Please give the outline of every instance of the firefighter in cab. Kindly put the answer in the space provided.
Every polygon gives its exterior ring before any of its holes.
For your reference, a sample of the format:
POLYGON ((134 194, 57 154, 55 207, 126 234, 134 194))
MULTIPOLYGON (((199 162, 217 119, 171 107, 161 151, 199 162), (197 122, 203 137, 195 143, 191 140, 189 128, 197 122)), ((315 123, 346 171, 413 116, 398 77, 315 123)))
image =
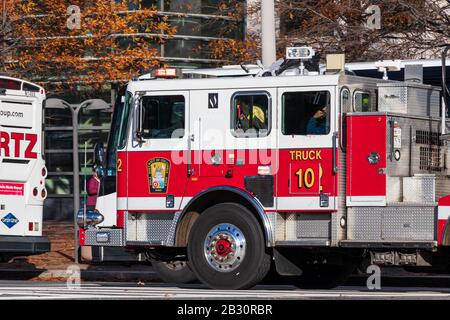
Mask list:
POLYGON ((318 93, 313 102, 313 113, 308 122, 306 130, 308 135, 323 135, 329 133, 329 120, 328 116, 329 112, 329 99, 328 95, 318 93))
POLYGON ((237 107, 239 126, 244 132, 250 129, 262 130, 267 129, 266 115, 264 111, 261 107, 256 104, 251 105, 250 101, 246 99, 241 99, 238 103, 237 107))

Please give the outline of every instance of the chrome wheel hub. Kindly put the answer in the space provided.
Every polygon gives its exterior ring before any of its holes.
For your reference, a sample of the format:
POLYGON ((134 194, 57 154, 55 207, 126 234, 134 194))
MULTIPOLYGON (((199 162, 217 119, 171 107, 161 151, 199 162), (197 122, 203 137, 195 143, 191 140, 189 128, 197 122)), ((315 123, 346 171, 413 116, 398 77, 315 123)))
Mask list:
POLYGON ((204 251, 205 257, 211 267, 215 270, 221 272, 229 272, 235 269, 240 265, 244 258, 246 249, 246 241, 244 236, 240 229, 231 224, 225 223, 214 226, 206 237, 204 244, 204 251))

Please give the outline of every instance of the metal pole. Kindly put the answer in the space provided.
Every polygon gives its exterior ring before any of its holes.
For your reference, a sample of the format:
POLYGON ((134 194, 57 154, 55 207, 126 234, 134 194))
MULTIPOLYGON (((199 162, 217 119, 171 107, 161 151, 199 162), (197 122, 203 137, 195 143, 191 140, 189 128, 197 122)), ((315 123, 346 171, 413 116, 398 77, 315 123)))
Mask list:
POLYGON ((274 0, 261 0, 261 11, 262 47, 262 62, 265 67, 268 67, 273 64, 276 60, 276 45, 275 22, 275 7, 274 0))
POLYGON ((442 99, 441 120, 441 133, 442 135, 446 134, 446 120, 448 109, 449 109, 448 100, 449 93, 446 81, 446 63, 447 55, 450 49, 450 45, 446 46, 442 54, 441 60, 442 68, 441 72, 442 78, 442 99))
POLYGON ((81 105, 70 108, 72 115, 73 142, 73 182, 74 220, 74 242, 75 240, 74 249, 74 257, 75 263, 78 263, 78 235, 77 214, 80 207, 80 192, 79 169, 79 165, 78 142, 78 114, 81 109, 81 105))

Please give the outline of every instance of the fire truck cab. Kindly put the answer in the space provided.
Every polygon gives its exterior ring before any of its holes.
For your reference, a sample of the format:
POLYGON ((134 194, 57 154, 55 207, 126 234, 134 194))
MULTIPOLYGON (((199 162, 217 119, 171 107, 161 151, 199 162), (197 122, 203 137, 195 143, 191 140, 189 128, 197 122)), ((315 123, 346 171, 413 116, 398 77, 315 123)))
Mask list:
POLYGON ((79 213, 80 246, 122 247, 150 260, 163 278, 175 282, 190 281, 197 278, 209 287, 224 289, 249 288, 260 282, 272 268, 281 276, 290 276, 293 284, 302 287, 329 288, 341 284, 362 261, 383 265, 428 266, 447 260, 439 255, 441 248, 450 245, 450 209, 449 150, 442 129, 448 125, 441 115, 441 89, 422 84, 359 77, 336 71, 323 74, 308 71, 303 64, 293 66, 286 61, 272 68, 241 76, 199 79, 159 79, 130 81, 123 102, 116 107, 105 160, 99 148, 97 158, 105 168, 96 212, 79 213))

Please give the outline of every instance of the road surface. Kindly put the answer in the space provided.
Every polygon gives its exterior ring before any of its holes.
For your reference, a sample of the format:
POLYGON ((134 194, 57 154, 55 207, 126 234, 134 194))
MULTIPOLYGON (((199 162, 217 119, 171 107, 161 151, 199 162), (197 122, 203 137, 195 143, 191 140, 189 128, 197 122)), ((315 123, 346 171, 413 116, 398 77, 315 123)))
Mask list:
POLYGON ((187 285, 180 287, 172 286, 159 283, 108 283, 104 282, 84 283, 78 288, 68 288, 65 283, 55 282, 12 281, 4 280, 0 282, 0 300, 23 299, 73 299, 154 299, 158 300, 179 299, 222 299, 233 300, 256 299, 262 300, 283 299, 294 299, 298 300, 305 299, 341 299, 345 300, 388 299, 450 299, 450 288, 422 287, 388 287, 375 291, 370 290, 362 286, 346 286, 331 290, 301 290, 291 286, 270 285, 258 286, 251 290, 235 291, 228 291, 210 290, 201 285, 187 285))

